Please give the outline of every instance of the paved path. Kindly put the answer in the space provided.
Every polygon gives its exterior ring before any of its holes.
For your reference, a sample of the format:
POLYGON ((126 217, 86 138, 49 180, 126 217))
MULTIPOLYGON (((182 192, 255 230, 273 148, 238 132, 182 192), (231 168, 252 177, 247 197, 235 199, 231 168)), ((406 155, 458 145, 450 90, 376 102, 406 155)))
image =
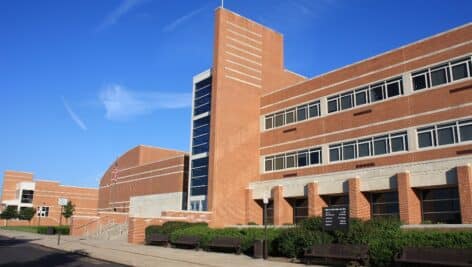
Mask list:
POLYGON ((83 266, 124 267, 126 265, 117 264, 91 258, 77 253, 67 252, 60 250, 50 248, 31 243, 29 239, 18 239, 0 236, 0 266, 5 267, 14 266, 16 267, 21 266, 25 267, 48 266, 68 266, 66 267, 83 266))
POLYGON ((57 236, 41 235, 37 234, 0 229, 0 235, 9 237, 13 237, 18 240, 30 239, 30 243, 37 244, 70 252, 79 251, 85 253, 91 257, 133 266, 148 266, 171 267, 177 266, 232 267, 248 266, 263 267, 267 266, 274 267, 300 267, 304 265, 292 263, 273 261, 266 261, 258 259, 253 259, 245 255, 239 255, 224 253, 216 253, 200 251, 167 248, 154 246, 135 245, 121 241, 87 240, 79 237, 61 236, 61 245, 57 247, 57 236))

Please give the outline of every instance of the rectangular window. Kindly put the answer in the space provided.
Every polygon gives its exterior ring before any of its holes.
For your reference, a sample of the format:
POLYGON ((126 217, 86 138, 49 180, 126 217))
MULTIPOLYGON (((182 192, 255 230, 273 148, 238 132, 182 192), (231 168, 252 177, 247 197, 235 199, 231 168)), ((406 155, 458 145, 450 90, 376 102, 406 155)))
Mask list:
POLYGON ((431 69, 431 85, 434 86, 435 86, 447 83, 448 81, 447 76, 448 78, 447 71, 447 65, 440 65, 442 66, 438 66, 431 69))
POLYGON ((451 63, 452 67, 452 77, 454 81, 459 80, 465 78, 467 78, 469 75, 470 70, 468 70, 469 66, 468 61, 470 59, 463 59, 451 63))
POLYGON ((298 151, 298 167, 302 167, 308 165, 308 150, 298 151))
POLYGON ((309 117, 311 118, 320 116, 320 102, 318 101, 319 102, 310 103, 309 106, 309 117))
POLYGON ((374 140, 374 154, 377 155, 381 155, 389 153, 388 144, 388 136, 381 136, 379 137, 375 137, 374 140))
POLYGON ((349 199, 348 195, 341 194, 343 195, 326 195, 322 196, 323 199, 328 206, 329 207, 340 207, 349 205, 349 199))
POLYGON ((31 203, 33 202, 33 198, 34 192, 33 190, 22 190, 21 203, 31 203))
POLYGON ((296 167, 296 153, 291 153, 286 155, 286 168, 292 168, 296 167))
POLYGON ((352 91, 341 95, 341 108, 342 110, 352 108, 354 104, 353 97, 353 93, 352 91))
POLYGON ((341 144, 335 144, 337 145, 332 145, 329 147, 330 161, 333 162, 338 161, 342 159, 341 156, 341 144))
POLYGON ((280 112, 280 113, 275 114, 275 127, 279 127, 283 125, 284 125, 284 112, 280 112))
POLYGON ((391 81, 387 82, 387 95, 389 98, 392 97, 402 94, 402 85, 401 81, 397 80, 393 80, 395 81, 391 81))
POLYGON ((302 121, 306 119, 307 119, 307 105, 303 105, 298 107, 297 108, 297 121, 302 121))
POLYGON ((358 143, 358 149, 359 157, 363 157, 370 156, 371 154, 372 140, 370 139, 363 139, 365 140, 360 140, 358 143))
POLYGON ((371 193, 370 198, 372 213, 372 217, 399 217, 399 212, 398 191, 391 191, 393 192, 371 193))
POLYGON ((293 210, 293 220, 295 224, 299 223, 300 222, 308 217, 308 199, 306 198, 297 198, 290 201, 292 202, 293 210))
POLYGON ((355 96, 356 106, 362 105, 367 103, 368 99, 369 99, 368 94, 368 88, 363 88, 355 91, 355 96))
POLYGON ((421 191, 421 200, 423 216, 423 221, 428 221, 432 223, 461 223, 460 205, 459 200, 459 195, 457 187, 453 187, 449 188, 445 188, 425 189, 421 191))
POLYGON ((421 128, 417 130, 418 134, 418 144, 419 148, 430 147, 435 145, 435 140, 434 127, 428 127, 424 128, 421 128))
POLYGON ((449 123, 451 124, 446 124, 438 125, 437 127, 438 145, 444 145, 451 144, 455 143, 455 135, 456 123, 449 123))
POLYGON ((317 148, 318 149, 311 149, 310 152, 310 165, 321 164, 321 149, 317 148))
POLYGON ((356 144, 355 142, 352 142, 348 143, 343 143, 343 153, 342 157, 344 161, 345 160, 354 159, 356 155, 356 144))
POLYGON ((429 87, 429 77, 428 70, 422 70, 424 71, 417 72, 412 74, 413 80, 413 88, 415 91, 418 90, 424 89, 428 87, 429 87))
POLYGON ((338 111, 338 96, 336 96, 328 98, 328 113, 330 113, 338 111))
POLYGON ((273 170, 274 158, 275 157, 267 157, 265 160, 265 171, 271 171, 273 170))
POLYGON ((265 120, 265 129, 269 129, 273 128, 273 124, 274 116, 272 115, 270 115, 266 117, 265 120))
POLYGON ((465 120, 459 122, 459 127, 460 141, 463 142, 472 140, 472 120, 465 120))
POLYGON ((285 124, 293 123, 295 120, 295 109, 291 109, 286 111, 285 124))
POLYGON ((39 207, 37 211, 37 216, 40 217, 48 217, 49 213, 49 207, 45 206, 41 206, 43 207, 39 207))
POLYGON ((376 84, 378 85, 373 85, 370 89, 370 97, 371 102, 375 102, 384 99, 383 84, 376 84))
POLYGON ((391 151, 394 152, 403 151, 407 151, 408 149, 407 140, 407 136, 406 132, 402 132, 404 133, 392 134, 390 139, 391 145, 391 151))
POLYGON ((275 159, 275 170, 281 170, 285 168, 284 155, 277 155, 275 159))

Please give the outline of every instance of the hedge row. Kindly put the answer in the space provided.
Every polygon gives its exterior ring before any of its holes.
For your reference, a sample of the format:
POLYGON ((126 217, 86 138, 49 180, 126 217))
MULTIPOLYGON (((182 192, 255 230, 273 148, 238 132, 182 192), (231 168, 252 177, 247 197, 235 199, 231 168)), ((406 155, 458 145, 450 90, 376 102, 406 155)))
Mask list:
MULTIPOLYGON (((56 234, 60 232, 63 235, 69 235, 70 230, 69 226, 52 226, 55 229, 55 232, 56 234)), ((42 234, 47 234, 47 230, 50 226, 37 226, 37 233, 42 234)))
MULTIPOLYGON (((400 227, 401 223, 394 219, 376 219, 365 221, 351 219, 349 231, 343 232, 338 231, 330 232, 323 231, 321 218, 314 217, 306 220, 292 228, 268 228, 269 255, 291 257, 302 257, 304 249, 316 244, 328 244, 332 243, 351 244, 365 244, 369 246, 370 262, 371 266, 390 266, 393 262, 394 255, 400 251, 402 247, 433 247, 456 248, 472 248, 472 232, 468 231, 458 232, 420 231, 402 231, 400 227)), ((242 248, 245 253, 251 254, 252 246, 255 240, 264 239, 264 228, 250 228, 238 229, 234 228, 212 229, 205 224, 176 223, 170 222, 160 226, 151 226, 146 229, 146 235, 152 232, 157 232, 169 234, 172 241, 184 235, 200 236, 201 240, 201 247, 205 248, 212 239, 218 236, 236 237, 242 241, 242 248)))

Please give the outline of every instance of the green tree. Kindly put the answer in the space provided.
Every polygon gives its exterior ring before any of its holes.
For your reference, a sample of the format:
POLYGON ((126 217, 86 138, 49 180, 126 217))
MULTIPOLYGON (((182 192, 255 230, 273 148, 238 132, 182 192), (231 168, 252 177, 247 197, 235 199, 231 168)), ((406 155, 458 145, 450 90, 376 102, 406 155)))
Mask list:
POLYGON ((5 210, 4 209, 0 215, 1 220, 2 219, 5 219, 7 222, 8 225, 8 220, 17 218, 18 216, 17 207, 13 206, 7 206, 5 210))
POLYGON ((31 220, 34 216, 36 212, 36 209, 31 207, 27 207, 27 208, 20 209, 20 211, 18 217, 21 220, 25 220, 29 221, 30 224, 31 222, 31 220))
POLYGON ((75 211, 75 205, 71 202, 73 201, 68 201, 67 205, 64 206, 63 213, 62 213, 64 217, 68 220, 74 213, 75 211))

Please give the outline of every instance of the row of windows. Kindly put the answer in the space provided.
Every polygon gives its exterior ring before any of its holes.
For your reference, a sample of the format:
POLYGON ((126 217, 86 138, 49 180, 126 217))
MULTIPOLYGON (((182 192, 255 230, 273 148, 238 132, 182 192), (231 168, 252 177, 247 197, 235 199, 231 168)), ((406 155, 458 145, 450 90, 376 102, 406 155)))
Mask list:
POLYGON ((448 83, 466 78, 472 76, 472 66, 471 59, 472 58, 469 57, 445 63, 438 65, 412 73, 412 77, 413 87, 414 90, 420 90, 448 83))
MULTIPOLYGON (((461 223, 460 204, 458 191, 457 187, 448 187, 444 188, 422 189, 416 189, 417 194, 420 199, 422 215, 422 220, 434 223, 461 223)), ((397 191, 388 191, 386 192, 372 192, 367 194, 370 204, 372 217, 395 217, 399 218, 399 203, 397 191)), ((300 198, 288 199, 293 209, 293 222, 298 223, 308 217, 308 198, 300 198)), ((327 195, 321 196, 328 207, 349 206, 349 198, 347 194, 341 195, 327 195)), ((267 207, 267 224, 273 224, 273 214, 274 210, 273 201, 269 200, 267 207)))
POLYGON ((418 146, 421 148, 438 146, 451 144, 463 142, 472 140, 472 120, 462 120, 449 123, 440 124, 421 128, 417 129, 418 137, 418 146))
MULTIPOLYGON (((343 93, 328 97, 327 104, 328 113, 332 113, 379 101, 404 94, 403 81, 402 77, 395 78, 376 83, 343 93)), ((471 57, 466 57, 461 59, 452 61, 411 73, 413 88, 415 91, 440 85, 467 78, 472 76, 472 66, 471 57)), ((320 107, 320 100, 312 103, 303 105, 265 116, 265 129, 280 127, 293 122, 302 121, 308 118, 321 116, 320 107)))
POLYGON ((363 157, 380 155, 403 151, 407 151, 408 149, 407 132, 400 132, 398 133, 388 134, 346 142, 330 145, 329 148, 330 161, 333 162, 344 160, 349 160, 363 157))
POLYGON ((269 129, 282 126, 288 124, 296 122, 305 120, 309 118, 317 117, 321 115, 320 108, 320 101, 316 101, 311 103, 302 105, 292 108, 276 113, 265 116, 265 129, 269 129))
POLYGON ((321 148, 316 148, 308 149, 292 152, 279 154, 277 155, 266 157, 264 163, 266 172, 276 170, 280 170, 299 167, 302 167, 310 165, 317 165, 322 163, 321 148))
POLYGON ((353 108, 353 107, 375 102, 385 99, 401 95, 403 95, 403 81, 401 77, 393 79, 384 81, 369 85, 365 87, 354 90, 337 95, 328 97, 328 113, 336 112, 342 110, 353 108))

